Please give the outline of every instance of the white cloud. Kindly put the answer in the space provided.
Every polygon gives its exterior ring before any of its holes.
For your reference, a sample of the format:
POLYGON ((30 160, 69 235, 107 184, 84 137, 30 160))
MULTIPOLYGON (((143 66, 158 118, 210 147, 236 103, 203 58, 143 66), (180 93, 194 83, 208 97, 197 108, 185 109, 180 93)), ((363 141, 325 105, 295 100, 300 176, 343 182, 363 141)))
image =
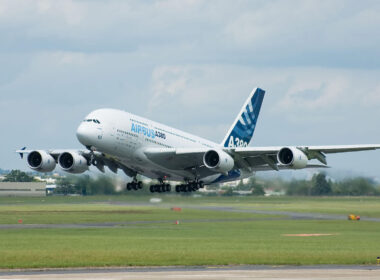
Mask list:
MULTIPOLYGON (((327 122, 332 118, 337 118, 342 111, 351 110, 355 107, 359 106, 373 109, 380 105, 378 95, 380 83, 376 77, 380 76, 380 71, 355 69, 331 69, 308 67, 275 69, 271 68, 258 68, 246 66, 226 65, 198 65, 178 65, 158 67, 154 70, 152 80, 150 109, 152 114, 156 113, 163 108, 167 110, 172 110, 178 106, 188 109, 191 113, 190 108, 200 108, 199 112, 206 110, 214 117, 210 119, 216 123, 230 108, 237 112, 248 94, 251 87, 260 86, 267 90, 267 97, 272 101, 268 110, 274 115, 280 115, 290 120, 298 123, 317 122, 327 122)), ((183 109, 180 114, 186 114, 183 109)))
POLYGON ((162 102, 165 97, 173 98, 176 95, 183 94, 188 88, 188 79, 186 69, 181 67, 175 67, 163 66, 154 70, 152 76, 153 82, 152 89, 153 95, 149 103, 150 103, 149 107, 151 108, 160 106, 162 102))
POLYGON ((353 96, 347 98, 346 94, 350 91, 350 81, 345 77, 322 77, 322 73, 310 76, 299 73, 299 76, 287 90, 285 96, 278 103, 276 109, 283 111, 287 111, 289 107, 294 110, 320 111, 335 107, 340 104, 350 102, 353 96), (318 76, 318 82, 316 79, 318 76))
MULTIPOLYGON (((108 1, 0 0, 0 118, 12 137, 5 139, 0 152, 12 149, 15 141, 26 141, 24 131, 16 128, 26 129, 30 145, 47 146, 57 144, 76 143, 74 133, 77 123, 88 111, 100 107, 113 107, 127 110, 206 137, 219 142, 253 87, 260 86, 267 92, 255 140, 260 144, 278 144, 315 141, 330 140, 340 143, 347 139, 362 141, 361 136, 376 143, 380 136, 372 120, 380 118, 380 87, 378 78, 380 74, 380 16, 380 3, 373 1, 364 3, 350 0, 323 1, 249 0, 226 1, 194 0, 129 1, 115 0, 108 1)), ((10 161, 10 157, 0 158, 0 168, 10 161)))
POLYGON ((364 96, 363 103, 364 105, 369 106, 380 106, 380 82, 379 85, 369 92, 363 92, 363 98, 364 96))

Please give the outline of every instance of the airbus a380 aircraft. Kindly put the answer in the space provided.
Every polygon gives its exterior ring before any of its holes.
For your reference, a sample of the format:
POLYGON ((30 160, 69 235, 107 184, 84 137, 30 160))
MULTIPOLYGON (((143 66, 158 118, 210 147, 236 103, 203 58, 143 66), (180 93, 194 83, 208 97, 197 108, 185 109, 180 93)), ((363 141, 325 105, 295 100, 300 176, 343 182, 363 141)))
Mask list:
POLYGON ((83 150, 28 150, 24 149, 17 151, 22 156, 28 153, 27 160, 30 169, 41 172, 50 172, 54 170, 57 164, 65 171, 69 173, 83 173, 92 165, 97 167, 101 172, 105 172, 105 165, 116 174, 119 168, 127 175, 133 178, 132 182, 127 184, 127 190, 142 188, 142 183, 135 178, 139 174, 157 180, 161 183, 150 186, 150 192, 163 192, 172 191, 168 181, 180 181, 185 183, 176 186, 176 192, 189 192, 197 190, 208 184, 238 180, 252 176, 255 171, 314 168, 320 168, 327 167, 326 154, 380 149, 380 145, 324 146, 270 147, 248 147, 254 133, 257 121, 265 93, 262 89, 258 88, 253 90, 221 144, 216 143, 123 111, 112 109, 101 109, 91 112, 80 125, 77 130, 77 139, 87 148, 83 150), (322 164, 310 164, 309 160, 317 159, 322 164))

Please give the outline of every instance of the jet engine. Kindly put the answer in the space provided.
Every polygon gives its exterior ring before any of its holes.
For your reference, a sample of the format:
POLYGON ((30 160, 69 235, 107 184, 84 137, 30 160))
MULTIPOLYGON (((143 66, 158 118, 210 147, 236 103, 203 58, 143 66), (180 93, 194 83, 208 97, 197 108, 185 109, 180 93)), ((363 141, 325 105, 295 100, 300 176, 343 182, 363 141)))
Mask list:
POLYGON ((54 158, 48 153, 47 152, 42 150, 37 150, 39 151, 33 151, 29 154, 27 158, 27 162, 30 168, 36 171, 41 172, 50 172, 54 170, 56 166, 56 162, 54 158))
POLYGON ((234 160, 230 155, 223 151, 211 150, 204 154, 203 160, 206 167, 220 173, 226 173, 233 169, 234 165, 234 160))
POLYGON ((66 172, 76 174, 83 173, 88 170, 88 163, 86 158, 76 152, 64 152, 59 156, 58 161, 59 164, 62 169, 66 172))
POLYGON ((298 149, 294 147, 284 147, 286 148, 282 148, 278 154, 278 161, 282 164, 290 167, 293 169, 302 169, 306 167, 308 163, 308 159, 306 155, 301 151, 298 149))

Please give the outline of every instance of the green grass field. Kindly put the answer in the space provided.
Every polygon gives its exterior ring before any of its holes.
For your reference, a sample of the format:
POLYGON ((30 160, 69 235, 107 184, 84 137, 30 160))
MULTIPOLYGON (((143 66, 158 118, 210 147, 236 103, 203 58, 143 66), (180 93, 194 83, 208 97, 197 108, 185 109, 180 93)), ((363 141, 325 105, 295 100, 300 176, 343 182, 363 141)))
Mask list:
POLYGON ((348 214, 352 212, 363 216, 367 213, 373 217, 380 217, 380 200, 376 198, 257 198, 250 197, 244 198, 201 198, 170 196, 162 196, 163 202, 158 205, 140 204, 147 203, 149 197, 111 196, 109 197, 61 197, 33 198, 0 198, 0 224, 16 224, 19 219, 23 219, 23 224, 66 224, 120 222, 119 226, 103 228, 0 229, 0 268, 81 267, 110 266, 194 265, 259 264, 283 265, 344 264, 375 264, 376 258, 380 253, 380 223, 372 222, 365 222, 306 220, 289 220, 279 216, 205 210, 185 209, 181 212, 170 211, 170 207, 181 205, 220 206, 227 206, 263 210, 278 210, 348 214), (333 234, 329 236, 302 237, 284 236, 285 234, 333 234), (122 224, 134 221, 148 221, 143 224, 122 224), (174 220, 180 220, 179 226, 174 224, 174 220), (149 223, 149 221, 162 221, 159 223, 149 223))

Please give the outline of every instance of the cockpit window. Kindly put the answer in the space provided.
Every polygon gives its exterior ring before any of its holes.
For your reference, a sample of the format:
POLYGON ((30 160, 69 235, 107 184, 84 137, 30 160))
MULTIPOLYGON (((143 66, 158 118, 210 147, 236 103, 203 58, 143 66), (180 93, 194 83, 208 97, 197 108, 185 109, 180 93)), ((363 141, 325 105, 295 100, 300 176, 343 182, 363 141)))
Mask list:
POLYGON ((100 121, 96 119, 86 119, 82 121, 85 122, 93 122, 99 124, 100 124, 100 121))

